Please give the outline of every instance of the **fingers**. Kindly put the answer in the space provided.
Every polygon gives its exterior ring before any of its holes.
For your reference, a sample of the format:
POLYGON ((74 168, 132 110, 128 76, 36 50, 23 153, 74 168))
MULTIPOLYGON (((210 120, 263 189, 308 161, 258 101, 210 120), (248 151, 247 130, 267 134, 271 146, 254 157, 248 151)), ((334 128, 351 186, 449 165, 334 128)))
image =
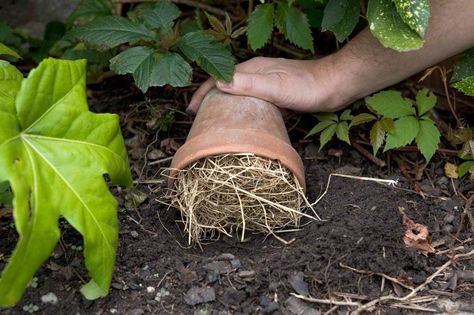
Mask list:
POLYGON ((193 114, 196 114, 202 101, 207 93, 215 86, 215 80, 211 78, 212 79, 209 79, 205 82, 197 89, 193 95, 189 104, 186 110, 186 112, 193 114))

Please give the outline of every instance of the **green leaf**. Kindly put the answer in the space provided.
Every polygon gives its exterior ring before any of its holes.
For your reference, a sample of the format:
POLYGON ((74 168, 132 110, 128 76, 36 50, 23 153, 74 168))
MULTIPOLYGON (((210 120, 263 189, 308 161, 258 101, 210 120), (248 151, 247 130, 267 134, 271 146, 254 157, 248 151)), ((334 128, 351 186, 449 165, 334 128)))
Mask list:
POLYGON ((230 52, 226 49, 224 45, 216 41, 213 36, 200 32, 192 32, 185 35, 179 39, 176 45, 188 58, 195 62, 205 71, 217 80, 229 82, 231 81, 234 70, 234 65, 235 61, 230 52))
POLYGON ((5 207, 11 208, 12 206, 13 195, 12 194, 9 183, 7 182, 0 182, 0 208, 5 207))
POLYGON ((469 96, 474 96, 474 76, 468 78, 457 82, 451 85, 460 91, 461 92, 469 96))
POLYGON ((21 57, 17 52, 5 45, 1 43, 0 44, 0 55, 4 55, 13 56, 15 58, 20 59, 21 57))
POLYGON ((371 32, 379 41, 385 47, 401 51, 408 51, 418 49, 422 47, 424 42, 422 38, 403 21, 398 12, 392 0, 369 0, 367 11, 367 15, 371 32))
POLYGON ((273 28, 274 12, 274 3, 258 4, 254 10, 251 14, 248 19, 248 26, 247 33, 248 41, 252 50, 256 50, 262 47, 267 43, 271 36, 273 28))
POLYGON ((454 68, 454 72, 450 82, 452 83, 460 81, 474 76, 474 48, 470 49, 464 53, 463 57, 457 62, 454 68))
POLYGON ((361 113, 354 117, 351 122, 349 127, 351 128, 351 127, 363 124, 377 119, 374 115, 367 113, 361 113))
POLYGON ((166 53, 158 55, 156 66, 153 68, 152 77, 152 82, 153 86, 163 86, 168 84, 174 87, 181 87, 189 85, 191 82, 192 68, 179 54, 175 53, 166 53))
POLYGON ((90 21, 99 16, 105 16, 112 15, 113 6, 111 0, 82 0, 77 6, 76 8, 70 15, 67 19, 67 23, 71 24, 79 18, 84 17, 89 21, 90 21))
POLYGON ((320 135, 320 150, 331 140, 334 135, 336 131, 337 127, 338 124, 334 123, 333 123, 323 130, 320 135))
POLYGON ((371 129, 370 134, 370 143, 372 144, 373 150, 373 155, 375 156, 382 145, 385 138, 386 132, 382 126, 380 121, 376 121, 378 122, 375 122, 371 129))
POLYGON ((286 39, 300 48, 307 49, 314 53, 313 39, 307 17, 302 11, 295 7, 290 7, 283 2, 278 2, 277 7, 275 19, 276 24, 279 30, 284 34, 286 39))
POLYGON ((417 119, 413 116, 406 116, 399 119, 394 122, 395 130, 387 135, 386 144, 384 148, 384 152, 394 148, 398 148, 408 144, 412 142, 418 134, 419 130, 419 124, 417 119))
POLYGON ((440 140, 440 133, 438 129, 432 120, 428 118, 419 120, 419 131, 416 137, 416 141, 418 148, 419 146, 420 151, 425 158, 428 163, 431 158, 436 151, 440 140))
POLYGON ((414 31, 423 39, 427 28, 430 15, 430 4, 429 0, 392 0, 395 4, 397 11, 404 22, 407 25, 414 31))
POLYGON ((323 120, 314 126, 308 133, 305 137, 306 138, 318 133, 325 129, 329 126, 333 124, 336 124, 336 122, 331 120, 323 120))
POLYGON ((339 118, 340 121, 345 120, 349 121, 353 119, 354 117, 355 116, 351 115, 351 110, 349 109, 345 109, 347 110, 344 110, 341 114, 339 118))
POLYGON ((350 145, 351 143, 349 137, 349 127, 347 122, 345 121, 342 122, 337 124, 336 133, 337 138, 349 144, 350 145))
POLYGON ((0 280, 0 306, 11 306, 16 303, 36 271, 49 256, 55 247, 59 238, 58 220, 61 215, 83 235, 85 264, 92 279, 103 293, 108 292, 113 271, 118 235, 117 203, 109 191, 103 175, 108 174, 112 183, 131 185, 131 178, 127 155, 120 129, 118 116, 109 114, 95 114, 88 111, 85 81, 85 61, 72 61, 45 59, 22 83, 14 103, 7 108, 0 108, 0 182, 9 181, 14 195, 14 217, 19 239, 0 280))
POLYGON ((437 98, 429 89, 425 88, 417 92, 416 99, 416 104, 418 111, 418 115, 420 116, 424 114, 434 107, 436 104, 437 98))
POLYGON ((379 121, 380 123, 380 127, 386 132, 393 132, 395 129, 395 127, 393 119, 389 118, 384 118, 379 121))
POLYGON ((150 10, 144 13, 143 17, 146 23, 153 28, 157 28, 162 32, 166 32, 172 28, 176 19, 180 16, 181 12, 177 6, 173 3, 169 2, 159 2, 154 5, 153 10, 150 10))
POLYGON ((397 118, 410 115, 415 115, 416 111, 408 100, 402 97, 401 93, 397 91, 383 91, 376 94, 365 99, 366 103, 378 114, 382 115, 388 118, 397 118))
POLYGON ((359 0, 329 0, 324 10, 324 15, 321 26, 322 31, 331 31, 335 34, 338 41, 341 42, 345 40, 352 32, 357 24, 359 20, 359 0))
POLYGON ((339 121, 338 115, 332 112, 322 112, 320 113, 319 113, 312 115, 318 119, 318 120, 323 121, 328 120, 336 122, 339 121))
POLYGON ((12 115, 15 115, 15 111, 14 104, 17 94, 20 89, 23 79, 22 73, 15 67, 8 62, 0 59, 0 120, 2 128, 0 134, 0 143, 18 132, 16 122, 10 119, 12 115))
POLYGON ((125 18, 117 16, 107 16, 105 17, 99 17, 85 25, 74 29, 65 36, 68 38, 72 38, 81 40, 100 49, 112 48, 124 43, 137 41, 141 39, 146 40, 154 40, 154 33, 146 28, 144 25, 130 21, 125 18))
POLYGON ((469 172, 474 173, 474 161, 468 161, 461 163, 458 167, 458 171, 459 177, 463 177, 465 175, 469 172))

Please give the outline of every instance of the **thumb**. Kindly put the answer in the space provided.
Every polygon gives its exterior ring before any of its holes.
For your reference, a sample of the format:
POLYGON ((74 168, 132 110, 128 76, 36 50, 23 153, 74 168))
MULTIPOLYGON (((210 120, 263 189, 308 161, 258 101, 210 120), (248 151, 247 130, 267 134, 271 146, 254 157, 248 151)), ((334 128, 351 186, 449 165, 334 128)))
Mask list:
POLYGON ((219 90, 230 94, 256 97, 271 102, 275 102, 275 97, 281 85, 281 80, 279 76, 275 74, 261 74, 253 73, 235 72, 233 78, 232 82, 228 83, 219 81, 216 84, 219 90))

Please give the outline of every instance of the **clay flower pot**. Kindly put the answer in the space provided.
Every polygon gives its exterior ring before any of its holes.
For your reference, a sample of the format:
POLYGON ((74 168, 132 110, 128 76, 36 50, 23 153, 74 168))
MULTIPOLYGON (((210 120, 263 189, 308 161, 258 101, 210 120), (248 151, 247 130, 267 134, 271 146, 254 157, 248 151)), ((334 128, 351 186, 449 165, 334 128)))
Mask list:
MULTIPOLYGON (((305 188, 304 166, 299 155, 291 145, 288 135, 280 110, 274 105, 258 98, 243 96, 235 96, 221 92, 214 88, 205 97, 199 109, 185 143, 175 154, 171 164, 171 169, 183 169, 188 165, 202 158, 209 156, 230 153, 252 153, 259 156, 279 161, 295 175, 300 185, 305 188)), ((171 189, 176 172, 171 171, 169 183, 171 189)))

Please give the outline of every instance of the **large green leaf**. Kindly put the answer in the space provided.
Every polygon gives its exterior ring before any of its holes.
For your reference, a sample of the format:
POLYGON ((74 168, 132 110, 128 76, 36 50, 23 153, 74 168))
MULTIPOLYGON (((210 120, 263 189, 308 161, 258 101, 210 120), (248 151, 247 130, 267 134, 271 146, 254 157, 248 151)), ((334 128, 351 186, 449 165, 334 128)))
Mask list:
POLYGON ((202 32, 192 32, 185 35, 179 39, 176 45, 188 58, 195 62, 205 71, 217 80, 222 80, 227 82, 231 81, 234 69, 235 60, 230 52, 226 48, 224 45, 216 41, 213 36, 202 32))
POLYGON ((411 29, 403 20, 400 16, 392 0, 369 0, 368 4, 367 15, 371 32, 380 42, 383 46, 400 51, 408 51, 418 49, 422 47, 424 42, 417 32, 411 29))
POLYGON ((298 46, 304 49, 307 49, 314 53, 313 39, 307 17, 302 11, 295 7, 289 6, 283 2, 278 2, 276 13, 276 17, 275 21, 278 28, 285 36, 289 41, 298 46))
POLYGON ((453 75, 451 79, 452 85, 459 90, 467 95, 474 96, 474 47, 466 52, 459 62, 455 66, 453 75))
POLYGON ((73 38, 81 40, 100 49, 112 48, 124 43, 137 41, 141 39, 148 40, 154 40, 154 33, 143 25, 139 23, 131 21, 125 18, 117 16, 107 16, 105 17, 99 17, 84 26, 78 27, 68 33, 67 38, 73 38))
POLYGON ((17 59, 21 58, 21 56, 15 51, 2 43, 0 43, 0 55, 6 55, 11 56, 17 59))
MULTIPOLYGON (((20 71, 12 65, 6 61, 0 60, 0 126, 2 126, 0 130, 0 143, 2 143, 8 139, 14 137, 19 131, 19 127, 15 117, 15 100, 23 79, 23 77, 20 71)), ((1 168, 0 171, 0 182, 5 181, 1 177, 1 168)))
POLYGON ((430 91, 426 88, 425 88, 417 92, 416 99, 416 105, 418 109, 418 115, 420 116, 424 114, 434 107, 436 104, 437 99, 435 95, 430 91))
POLYGON ((158 29, 163 32, 170 30, 174 24, 174 20, 178 18, 181 13, 178 7, 174 3, 166 2, 158 2, 153 6, 153 10, 149 10, 144 13, 143 17, 146 23, 152 27, 158 29))
POLYGON ((117 203, 108 190, 103 175, 108 174, 112 183, 131 185, 131 180, 126 152, 119 126, 118 116, 107 114, 95 114, 88 111, 85 87, 85 60, 71 61, 46 59, 24 80, 14 102, 9 107, 0 109, 0 182, 9 181, 14 195, 14 217, 19 239, 0 280, 0 306, 14 305, 40 265, 49 257, 59 238, 58 220, 61 215, 83 235, 85 264, 92 279, 82 290, 86 297, 93 298, 105 295, 108 291, 113 271, 118 234, 117 203))
POLYGON ((365 98, 366 103, 377 113, 384 116, 388 118, 397 118, 410 115, 415 115, 416 113, 415 108, 411 105, 410 101, 402 97, 401 93, 397 91, 389 90, 391 91, 383 91, 376 94, 372 96, 365 98))
POLYGON ((423 39, 427 28, 430 15, 430 4, 429 0, 392 0, 395 4, 397 11, 404 22, 423 39))
POLYGON ((399 119, 394 122, 394 131, 387 134, 386 144, 384 148, 384 152, 394 148, 398 148, 402 146, 406 145, 412 142, 418 134, 419 130, 419 124, 417 119, 413 116, 406 116, 399 119))
POLYGON ((254 10, 251 14, 248 19, 248 28, 247 33, 248 41, 252 50, 256 50, 262 47, 267 43, 271 36, 273 28, 274 14, 274 3, 268 3, 266 4, 261 4, 256 6, 254 10))
POLYGON ((428 163, 431 158, 436 151, 440 140, 440 133, 438 129, 432 120, 425 116, 424 119, 419 120, 419 131, 416 137, 416 142, 422 154, 425 158, 428 163))
POLYGON ((99 16, 105 16, 112 15, 113 5, 110 0, 82 0, 77 6, 67 19, 68 24, 72 24, 75 21, 80 18, 84 18, 89 21, 90 21, 99 16))
POLYGON ((331 31, 335 34, 338 41, 341 42, 345 40, 351 33, 353 31, 359 20, 359 0, 329 0, 324 10, 324 15, 321 26, 322 31, 331 31))

